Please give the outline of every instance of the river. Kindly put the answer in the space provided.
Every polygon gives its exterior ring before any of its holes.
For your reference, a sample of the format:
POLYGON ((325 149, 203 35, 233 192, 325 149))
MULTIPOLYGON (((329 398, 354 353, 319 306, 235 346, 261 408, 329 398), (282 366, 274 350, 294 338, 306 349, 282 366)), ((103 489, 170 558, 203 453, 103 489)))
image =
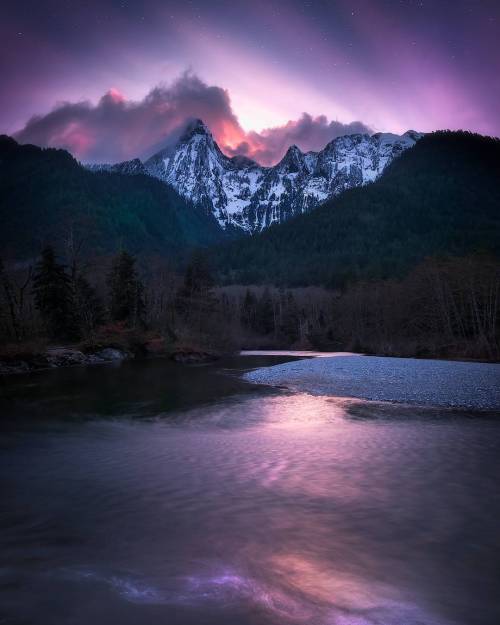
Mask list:
POLYGON ((286 356, 246 356, 202 366, 181 366, 162 359, 58 370, 4 379, 1 384, 0 624, 5 625, 143 625, 498 625, 500 621, 500 421, 490 416, 309 395, 247 384, 238 377, 244 369, 291 360, 286 356))

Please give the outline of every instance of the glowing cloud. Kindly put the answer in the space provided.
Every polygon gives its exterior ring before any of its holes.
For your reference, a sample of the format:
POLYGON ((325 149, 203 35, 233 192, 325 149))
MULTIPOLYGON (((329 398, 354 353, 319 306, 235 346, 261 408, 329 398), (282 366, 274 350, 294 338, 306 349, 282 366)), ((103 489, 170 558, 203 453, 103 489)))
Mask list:
POLYGON ((207 124, 220 146, 228 155, 241 154, 254 158, 266 166, 281 159, 290 144, 295 143, 303 150, 320 149, 334 137, 355 132, 370 132, 369 128, 361 122, 343 124, 337 121, 328 121, 324 115, 313 117, 305 112, 297 121, 288 121, 285 125, 267 129, 261 132, 245 132, 232 109, 228 92, 220 87, 207 85, 194 74, 186 72, 170 85, 159 85, 153 89, 140 101, 127 100, 121 92, 112 87, 95 105, 87 101, 74 103, 66 102, 58 105, 47 115, 34 117, 14 136, 20 142, 67 149, 79 159, 86 162, 115 162, 136 157, 146 157, 175 140, 189 119, 200 118, 207 124))

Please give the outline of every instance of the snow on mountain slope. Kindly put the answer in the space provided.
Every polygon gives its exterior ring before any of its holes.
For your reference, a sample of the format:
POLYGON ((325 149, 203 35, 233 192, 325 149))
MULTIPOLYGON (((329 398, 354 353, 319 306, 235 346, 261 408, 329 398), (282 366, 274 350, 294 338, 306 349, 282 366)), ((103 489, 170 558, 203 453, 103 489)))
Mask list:
POLYGON ((137 158, 134 159, 113 164, 90 164, 85 166, 92 171, 108 171, 114 173, 126 174, 127 175, 148 174, 141 160, 137 158))
POLYGON ((273 167, 263 167, 245 157, 228 157, 223 154, 209 131, 200 119, 190 124, 175 147, 158 152, 143 164, 137 159, 111 166, 100 166, 100 168, 125 173, 147 173, 171 185, 183 196, 213 214, 223 229, 235 227, 248 233, 259 232, 274 223, 283 221, 296 214, 308 211, 344 190, 374 181, 391 161, 416 142, 422 135, 411 130, 401 136, 386 133, 349 135, 333 139, 322 151, 304 153, 296 146, 291 146, 281 161, 273 167))
POLYGON ((174 186, 180 194, 214 214, 222 228, 227 228, 230 224, 248 231, 252 231, 245 216, 245 212, 252 198, 260 187, 263 169, 251 160, 238 157, 232 159, 225 156, 221 151, 208 130, 201 121, 197 120, 186 131, 174 149, 161 151, 146 161, 145 167, 150 174, 174 186))

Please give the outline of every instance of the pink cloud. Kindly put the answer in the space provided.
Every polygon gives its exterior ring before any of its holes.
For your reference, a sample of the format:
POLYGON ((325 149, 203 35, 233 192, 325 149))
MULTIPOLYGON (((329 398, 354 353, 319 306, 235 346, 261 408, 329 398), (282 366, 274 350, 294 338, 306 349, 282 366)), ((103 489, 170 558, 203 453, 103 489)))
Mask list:
POLYGON ((118 89, 112 88, 94 105, 87 101, 74 103, 68 102, 59 103, 48 115, 34 117, 14 136, 19 142, 65 148, 83 162, 115 162, 137 157, 145 158, 175 140, 189 119, 201 118, 210 129, 221 148, 227 155, 244 154, 265 165, 273 164, 281 158, 291 144, 296 144, 303 150, 319 150, 334 137, 355 132, 370 132, 369 128, 361 122, 346 124, 336 121, 329 121, 322 115, 315 117, 305 113, 297 120, 259 132, 244 132, 232 108, 228 92, 220 87, 207 85, 196 76, 186 72, 171 84, 156 86, 142 101, 129 101, 118 89))
POLYGON ((246 134, 245 140, 233 149, 226 147, 226 151, 231 154, 244 154, 253 158, 264 165, 269 165, 274 163, 282 157, 290 145, 295 144, 304 151, 317 151, 321 149, 330 141, 336 137, 347 134, 364 133, 371 133, 371 129, 361 122, 354 122, 346 124, 336 121, 330 121, 323 115, 313 117, 306 112, 297 120, 291 120, 282 126, 275 127, 266 129, 259 133, 252 131, 246 134))

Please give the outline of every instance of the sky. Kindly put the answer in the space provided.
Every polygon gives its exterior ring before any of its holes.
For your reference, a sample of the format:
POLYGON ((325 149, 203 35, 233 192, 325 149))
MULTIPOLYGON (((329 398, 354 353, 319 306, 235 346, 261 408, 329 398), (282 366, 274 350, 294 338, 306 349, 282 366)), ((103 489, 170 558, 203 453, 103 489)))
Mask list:
POLYGON ((356 132, 404 132, 410 129, 425 132, 443 128, 462 129, 500 136, 500 0, 205 0, 201 1, 141 0, 3 0, 0 27, 0 132, 15 136, 20 142, 66 148, 84 162, 114 162, 135 157, 145 158, 177 136, 187 119, 202 118, 226 154, 244 154, 266 165, 276 162, 293 142, 304 150, 318 150, 336 136, 356 132))

